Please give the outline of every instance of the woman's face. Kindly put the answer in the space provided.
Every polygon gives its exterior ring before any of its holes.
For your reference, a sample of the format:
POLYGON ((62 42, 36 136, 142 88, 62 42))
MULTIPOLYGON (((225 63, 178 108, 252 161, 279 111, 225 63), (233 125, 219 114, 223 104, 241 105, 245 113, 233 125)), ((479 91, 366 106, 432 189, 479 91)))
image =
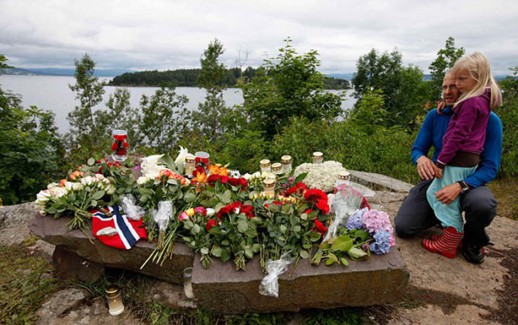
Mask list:
POLYGON ((458 71, 455 75, 455 77, 456 81, 455 81, 457 89, 462 93, 465 93, 471 91, 477 84, 477 80, 474 79, 471 74, 467 69, 463 69, 458 71))

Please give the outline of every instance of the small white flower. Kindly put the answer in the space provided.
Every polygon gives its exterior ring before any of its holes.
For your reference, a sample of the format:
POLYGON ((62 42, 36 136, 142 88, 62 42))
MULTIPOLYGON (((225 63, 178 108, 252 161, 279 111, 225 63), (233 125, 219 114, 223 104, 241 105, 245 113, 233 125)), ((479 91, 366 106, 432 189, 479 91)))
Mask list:
POLYGON ((242 176, 242 177, 248 181, 249 180, 252 178, 252 177, 253 176, 248 173, 247 173, 242 176))
POLYGON ((86 186, 92 185, 95 181, 95 180, 96 179, 91 176, 87 176, 82 178, 81 179, 81 183, 86 186))
POLYGON ((78 191, 83 189, 84 187, 84 185, 79 182, 73 182, 72 184, 72 188, 74 191, 78 191))
POLYGON ((50 189, 51 196, 57 198, 61 197, 67 194, 68 192, 68 190, 66 188, 62 187, 54 187, 50 189))
POLYGON ((140 176, 137 180, 137 184, 140 185, 142 185, 146 183, 151 179, 145 176, 140 176))
POLYGON ((208 217, 212 217, 215 213, 215 209, 211 208, 207 208, 206 211, 206 216, 208 217))

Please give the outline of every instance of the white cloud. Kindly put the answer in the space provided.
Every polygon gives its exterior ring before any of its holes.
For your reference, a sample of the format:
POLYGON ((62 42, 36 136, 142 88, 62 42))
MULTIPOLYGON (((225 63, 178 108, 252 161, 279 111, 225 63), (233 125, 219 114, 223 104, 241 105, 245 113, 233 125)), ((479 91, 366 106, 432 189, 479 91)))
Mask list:
POLYGON ((245 65, 259 66, 266 57, 274 57, 286 37, 291 37, 295 48, 301 53, 315 48, 320 54, 321 70, 325 72, 354 72, 357 58, 375 48, 382 51, 400 50, 406 64, 416 64, 425 71, 449 36, 454 36, 457 47, 463 46, 467 52, 478 50, 486 54, 492 63, 495 73, 506 73, 508 67, 518 65, 518 37, 514 31, 518 29, 518 2, 511 0, 481 1, 442 0, 342 1, 337 0, 243 1, 94 0, 46 0, 0 0, 0 52, 8 56, 10 64, 22 67, 73 67, 74 60, 87 53, 96 60, 98 68, 170 69, 199 67, 199 57, 210 41, 217 37, 224 45, 226 50, 222 58, 225 64, 233 67, 241 52, 241 60, 249 53, 245 65))

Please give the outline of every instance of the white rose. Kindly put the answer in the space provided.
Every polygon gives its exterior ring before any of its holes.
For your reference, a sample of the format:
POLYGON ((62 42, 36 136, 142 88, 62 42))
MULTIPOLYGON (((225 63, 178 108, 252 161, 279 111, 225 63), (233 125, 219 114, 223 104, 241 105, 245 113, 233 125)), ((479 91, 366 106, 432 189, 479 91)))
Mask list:
POLYGON ((146 183, 151 179, 145 176, 140 176, 137 180, 137 184, 140 185, 142 185, 146 183))
POLYGON ((208 217, 212 217, 215 213, 215 209, 211 208, 207 208, 206 211, 206 216, 208 217))
POLYGON ((90 176, 85 176, 87 177, 81 178, 81 182, 83 185, 88 186, 94 183, 95 179, 94 178, 90 176))
POLYGON ((49 201, 50 197, 50 192, 47 188, 47 190, 43 190, 38 193, 37 195, 36 204, 42 205, 40 203, 43 203, 44 206, 45 202, 49 201))
POLYGON ((242 176, 242 177, 248 181, 253 176, 248 173, 247 173, 242 176))
POLYGON ((252 176, 255 178, 260 178, 261 176, 261 172, 257 171, 258 172, 255 172, 252 176))
POLYGON ((63 196, 67 194, 68 192, 68 190, 66 188, 62 187, 54 187, 50 189, 50 192, 53 197, 58 198, 63 196))
POLYGON ((72 184, 72 188, 74 191, 78 191, 83 189, 84 187, 84 185, 78 182, 73 182, 72 184))

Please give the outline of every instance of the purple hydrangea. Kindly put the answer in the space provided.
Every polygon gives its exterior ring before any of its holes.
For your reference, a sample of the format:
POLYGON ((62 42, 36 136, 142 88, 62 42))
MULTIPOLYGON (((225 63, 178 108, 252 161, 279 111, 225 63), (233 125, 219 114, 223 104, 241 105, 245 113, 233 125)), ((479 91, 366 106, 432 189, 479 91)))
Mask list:
POLYGON ((369 210, 363 214, 363 221, 364 227, 369 233, 374 234, 379 231, 384 230, 390 233, 393 233, 393 229, 388 214, 382 211, 374 210, 369 210))
POLYGON ((361 229, 363 225, 363 217, 364 213, 369 210, 366 208, 362 209, 359 209, 355 211, 352 215, 350 215, 346 222, 346 228, 350 230, 361 229))
POLYGON ((385 254, 389 252, 390 248, 392 245, 390 244, 392 235, 391 236, 391 232, 384 230, 378 230, 373 236, 375 240, 375 242, 371 243, 370 246, 370 250, 374 253, 378 255, 385 254))

